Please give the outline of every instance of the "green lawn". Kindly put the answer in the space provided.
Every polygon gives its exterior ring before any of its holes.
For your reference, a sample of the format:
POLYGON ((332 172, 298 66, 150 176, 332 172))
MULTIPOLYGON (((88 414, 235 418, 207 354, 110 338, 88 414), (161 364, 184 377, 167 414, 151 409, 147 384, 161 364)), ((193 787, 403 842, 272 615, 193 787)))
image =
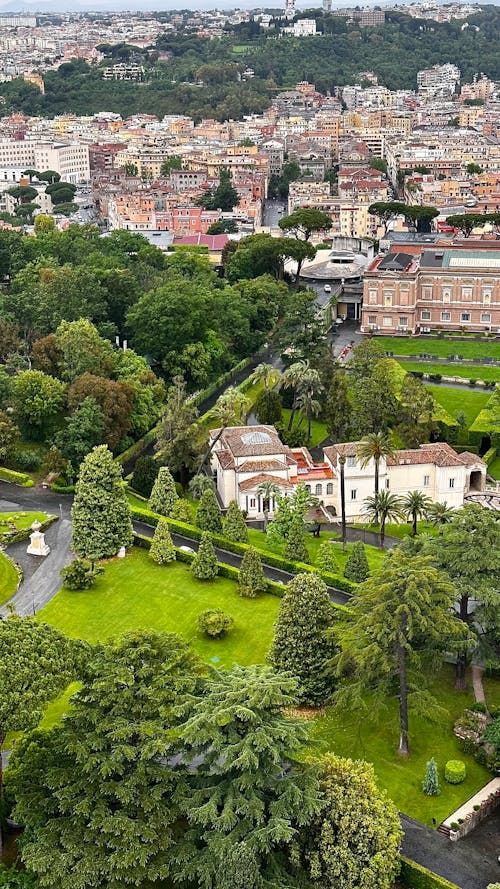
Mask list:
POLYGON ((405 361, 400 364, 406 371, 416 371, 424 373, 435 374, 479 380, 488 381, 500 381, 500 367, 471 365, 466 365, 461 363, 449 364, 434 363, 426 361, 405 361))
POLYGON ((485 357, 500 359, 500 341, 494 340, 487 342, 480 342, 473 340, 462 340, 430 339, 423 337, 389 337, 377 336, 376 341, 382 348, 396 356, 417 356, 423 354, 431 355, 442 358, 447 358, 458 355, 464 358, 478 360, 485 357))
MULTIPOLYGON (((352 544, 348 544, 346 554, 342 550, 342 545, 337 535, 330 532, 321 532, 319 539, 311 535, 313 534, 307 534, 305 540, 309 554, 311 564, 315 564, 319 548, 322 542, 330 539, 336 541, 331 545, 334 547, 336 559, 338 563, 340 572, 342 574, 350 552, 352 548, 352 544)), ((268 546, 267 541, 267 537, 264 532, 249 528, 248 531, 250 544, 262 551, 267 551, 283 554, 285 546, 275 547, 268 546)), ((368 562, 371 570, 376 570, 380 565, 384 554, 377 548, 369 545, 365 545, 368 562)))
POLYGON ((21 511, 17 512, 4 512, 0 513, 0 538, 4 535, 8 535, 11 530, 11 525, 15 527, 15 532, 13 528, 12 533, 30 528, 33 522, 37 520, 41 523, 47 520, 47 514, 40 512, 26 512, 21 511))
POLYGON ((491 397, 492 392, 473 389, 455 389, 439 385, 429 385, 428 387, 432 392, 434 398, 454 419, 460 411, 465 414, 467 419, 467 426, 471 425, 480 411, 484 408, 491 397))
POLYGON ((0 605, 7 601, 16 591, 18 583, 18 574, 12 562, 4 553, 0 552, 0 605))
MULTIPOLYGON (((403 522, 401 523, 389 523, 385 525, 385 532, 386 536, 394 537, 402 539, 412 533, 412 523, 403 522)), ((423 520, 419 520, 417 529, 418 533, 437 534, 439 530, 429 522, 423 520)), ((373 524, 356 524, 355 527, 368 530, 379 533, 379 525, 373 524)), ((366 546, 367 551, 372 547, 366 546)))
POLYGON ((500 457, 497 456, 488 466, 488 474, 492 476, 495 479, 500 479, 500 457))
POLYGON ((433 816, 438 824, 491 779, 492 775, 469 755, 464 754, 452 732, 454 722, 464 708, 474 700, 471 692, 456 692, 453 687, 453 669, 446 665, 432 684, 432 692, 445 710, 442 720, 436 724, 414 716, 410 717, 410 755, 406 760, 397 755, 399 735, 396 700, 391 702, 377 723, 356 713, 333 714, 331 710, 315 722, 312 735, 319 745, 319 750, 332 750, 337 754, 372 761, 380 785, 385 788, 400 810, 431 826, 433 816), (427 798, 420 789, 424 775, 426 762, 433 756, 437 759, 441 786, 441 796, 427 798), (461 759, 466 762, 467 778, 462 785, 449 785, 444 780, 444 765, 450 759, 461 759))
POLYGON ((177 632, 192 643, 194 648, 204 660, 229 666, 234 662, 248 664, 264 662, 272 637, 273 627, 279 607, 279 599, 267 594, 252 600, 239 597, 236 584, 229 579, 219 578, 211 584, 195 580, 184 562, 160 567, 152 561, 146 551, 134 548, 124 559, 105 563, 105 574, 98 578, 92 591, 72 592, 63 588, 40 613, 40 619, 57 627, 68 635, 96 642, 134 630, 153 630, 177 632), (222 609, 235 619, 234 629, 222 640, 210 640, 197 629, 197 617, 203 611, 212 608, 222 609))
MULTIPOLYGON (((308 446, 310 447, 314 447, 318 445, 327 438, 328 434, 327 429, 325 424, 313 418, 311 428, 311 440, 308 446)), ((290 409, 284 408, 282 412, 284 426, 287 427, 291 411, 290 409)), ((307 430, 307 423, 306 419, 302 419, 301 428, 307 430)), ((299 421, 297 418, 294 423, 295 428, 299 425, 299 421)))

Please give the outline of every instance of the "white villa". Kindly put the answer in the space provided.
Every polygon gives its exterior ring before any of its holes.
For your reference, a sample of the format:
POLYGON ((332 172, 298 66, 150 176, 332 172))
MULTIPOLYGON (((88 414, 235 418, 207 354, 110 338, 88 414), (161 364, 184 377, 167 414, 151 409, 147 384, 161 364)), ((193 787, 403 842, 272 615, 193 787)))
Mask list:
MULTIPOLYGON (((347 522, 364 521, 363 510, 365 499, 374 493, 374 460, 362 468, 357 458, 358 442, 339 443, 324 449, 322 462, 314 462, 307 448, 290 448, 282 443, 274 426, 259 426, 227 427, 217 440, 212 453, 212 470, 216 478, 217 490, 224 508, 234 499, 250 518, 262 518, 265 499, 258 489, 267 481, 279 487, 283 494, 291 494, 298 483, 303 483, 332 515, 340 515, 340 455, 345 456, 344 470, 346 511, 347 522)), ((465 496, 471 491, 481 492, 485 487, 487 466, 478 456, 469 452, 458 453, 446 442, 422 445, 418 448, 397 451, 394 459, 381 458, 379 468, 379 485, 400 496, 419 489, 435 502, 443 502, 453 509, 462 506, 465 496)), ((220 428, 209 431, 213 441, 220 433, 220 428)), ((272 496, 268 508, 271 515, 275 509, 272 496)))

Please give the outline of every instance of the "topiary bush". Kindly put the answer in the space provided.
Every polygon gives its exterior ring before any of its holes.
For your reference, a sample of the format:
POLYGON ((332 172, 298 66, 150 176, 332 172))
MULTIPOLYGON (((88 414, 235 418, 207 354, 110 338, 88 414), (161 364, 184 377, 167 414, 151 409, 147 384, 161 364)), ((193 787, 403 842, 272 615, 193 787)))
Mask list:
POLYGON ((175 521, 183 522, 189 525, 193 520, 193 512, 191 504, 186 499, 178 499, 174 506, 170 517, 175 521))
POLYGON ((353 545, 344 569, 344 576, 349 580, 359 583, 365 582, 370 574, 365 548, 361 541, 357 541, 353 545))
POLYGON ((466 777, 466 767, 464 762, 459 760, 449 760, 445 766, 445 780, 451 784, 462 784, 466 777))
POLYGON ((103 567, 93 565, 89 560, 82 558, 76 558, 67 566, 61 569, 60 573, 66 587, 71 591, 89 590, 94 584, 96 577, 104 572, 103 567))
POLYGON ((131 482, 131 486, 134 491, 147 498, 151 495, 152 489, 158 474, 159 466, 152 456, 144 456, 138 458, 135 464, 134 470, 131 482))
POLYGON ((219 638, 225 633, 233 627, 234 623, 234 619, 221 610, 213 609, 215 610, 207 610, 201 613, 198 618, 198 623, 199 629, 203 631, 207 635, 213 638, 219 638))
POLYGON ((152 560, 161 565, 174 561, 176 558, 176 552, 166 521, 159 521, 156 527, 151 547, 149 553, 152 560))
POLYGON ((198 580, 205 581, 213 580, 218 575, 218 565, 210 533, 204 532, 198 550, 191 564, 191 570, 193 574, 198 580))

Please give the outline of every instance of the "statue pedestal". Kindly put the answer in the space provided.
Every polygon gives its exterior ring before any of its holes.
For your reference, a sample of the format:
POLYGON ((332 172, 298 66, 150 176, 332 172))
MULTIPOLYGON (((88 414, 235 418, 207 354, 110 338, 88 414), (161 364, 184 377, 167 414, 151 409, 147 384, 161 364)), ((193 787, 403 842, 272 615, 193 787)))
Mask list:
POLYGON ((50 546, 45 541, 45 536, 43 532, 40 532, 41 525, 37 520, 31 525, 32 531, 30 538, 30 542, 27 548, 27 553, 39 556, 47 556, 50 552, 50 546))

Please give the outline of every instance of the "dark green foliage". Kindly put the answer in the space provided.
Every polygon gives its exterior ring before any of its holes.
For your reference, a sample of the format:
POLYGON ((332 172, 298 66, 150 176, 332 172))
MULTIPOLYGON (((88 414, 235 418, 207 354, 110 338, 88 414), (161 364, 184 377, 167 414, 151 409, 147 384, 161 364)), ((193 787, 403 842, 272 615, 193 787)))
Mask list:
POLYGON ((152 511, 164 516, 170 516, 176 503, 179 498, 176 490, 175 483, 168 467, 163 466, 159 469, 158 474, 153 486, 149 500, 149 507, 152 511))
POLYGON ((217 534, 222 534, 222 520, 219 506, 216 495, 212 487, 202 492, 196 516, 196 524, 201 530, 217 534))
POLYGON ((307 564, 310 560, 308 551, 305 542, 305 529, 302 516, 296 514, 291 522, 284 553, 285 558, 307 564))
POLYGON ((325 572, 335 573, 339 570, 339 566, 336 560, 334 545, 327 540, 321 543, 316 561, 316 566, 320 571, 325 572))
POLYGON ((7 867, 4 865, 0 865, 0 885, 1 889, 36 889, 36 881, 34 875, 26 872, 15 867, 7 867))
POLYGON ((265 425, 279 425, 282 421, 282 405, 280 396, 274 389, 263 389, 256 401, 253 407, 253 411, 259 422, 265 425))
POLYGON ((55 436, 55 442, 65 456, 70 460, 74 467, 78 468, 91 449, 102 442, 105 424, 103 409, 92 396, 87 396, 76 408, 72 414, 65 419, 65 428, 55 436))
POLYGON ((259 860, 255 850, 251 849, 244 841, 229 847, 225 851, 215 878, 215 886, 219 889, 261 889, 263 882, 260 873, 259 860))
POLYGON ((219 638, 230 629, 234 624, 234 619, 220 610, 208 610, 201 613, 198 618, 198 627, 207 635, 214 638, 219 638))
POLYGON ((206 209, 211 210, 232 211, 239 201, 238 193, 231 183, 231 174, 229 170, 221 168, 219 175, 220 180, 218 185, 213 191, 209 191, 200 199, 199 203, 206 209))
POLYGON ((232 500, 229 505, 223 524, 223 536, 233 541, 244 543, 248 543, 248 530, 242 513, 238 506, 236 501, 232 500))
POLYGON ((85 459, 81 468, 72 509, 73 533, 72 541, 74 550, 78 555, 91 559, 107 558, 116 555, 122 546, 130 546, 133 538, 130 511, 122 481, 122 471, 120 465, 114 462, 111 452, 103 445, 94 449, 85 459))
POLYGON ((145 497, 149 498, 155 481, 157 477, 159 469, 158 464, 151 455, 137 458, 134 468, 134 471, 131 482, 131 486, 133 490, 145 497))
POLYGON ((76 558, 69 565, 61 570, 61 576, 66 587, 71 590, 86 590, 92 588, 96 577, 105 571, 102 567, 93 565, 89 560, 76 558))
POLYGON ((173 520, 189 524, 193 523, 193 511, 191 503, 185 499, 178 499, 173 508, 170 516, 173 520))
POLYGON ((204 581, 212 580, 218 575, 218 566, 214 548, 212 542, 210 533, 206 532, 202 534, 197 554, 193 560, 191 566, 191 570, 194 576, 199 580, 204 581))
POLYGON ((150 550, 150 557, 159 564, 166 564, 176 560, 176 552, 166 521, 159 521, 156 527, 150 550))
POLYGON ((265 591, 267 584, 263 571, 261 558, 258 552, 254 548, 249 548, 245 553, 242 561, 238 578, 238 584, 240 596, 251 598, 256 597, 259 592, 265 591))
POLYGON ((344 569, 344 577, 354 582, 361 583, 367 579, 370 573, 364 545, 361 541, 357 541, 353 545, 344 569))
POLYGON ((299 574, 287 586, 275 626, 275 635, 271 648, 269 658, 275 669, 288 672, 298 678, 298 696, 301 703, 313 706, 322 706, 331 698, 335 685, 330 662, 335 653, 335 643, 331 632, 335 616, 329 599, 326 584, 316 575, 299 574))

